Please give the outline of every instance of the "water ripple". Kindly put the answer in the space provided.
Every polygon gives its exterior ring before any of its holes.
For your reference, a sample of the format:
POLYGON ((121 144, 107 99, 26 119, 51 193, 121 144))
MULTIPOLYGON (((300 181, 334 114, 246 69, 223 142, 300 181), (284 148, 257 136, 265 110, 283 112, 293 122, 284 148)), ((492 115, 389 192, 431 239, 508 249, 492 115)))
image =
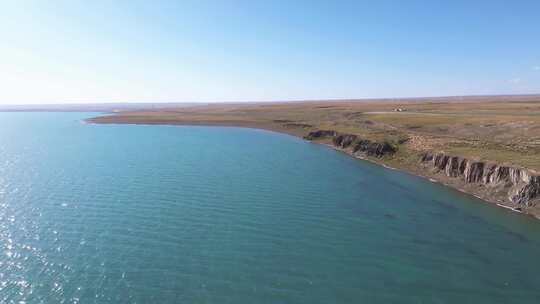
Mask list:
POLYGON ((341 154, 282 135, 235 128, 115 126, 95 126, 75 123, 81 113, 0 114, 0 174, 0 303, 390 303, 413 303, 506 302, 535 303, 540 294, 536 288, 540 281, 535 267, 540 250, 540 224, 475 202, 459 193, 445 191, 430 183, 347 158, 341 154))

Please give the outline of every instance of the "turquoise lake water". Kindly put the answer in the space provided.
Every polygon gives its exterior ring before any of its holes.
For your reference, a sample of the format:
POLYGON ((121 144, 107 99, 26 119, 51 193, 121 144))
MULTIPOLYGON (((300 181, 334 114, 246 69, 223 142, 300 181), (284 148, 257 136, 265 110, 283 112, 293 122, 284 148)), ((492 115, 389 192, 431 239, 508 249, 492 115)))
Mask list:
POLYGON ((159 303, 540 303, 540 221, 497 208, 455 191, 413 176, 356 160, 328 148, 285 135, 265 131, 237 128, 116 125, 88 125, 80 121, 98 113, 0 113, 0 303, 159 303))

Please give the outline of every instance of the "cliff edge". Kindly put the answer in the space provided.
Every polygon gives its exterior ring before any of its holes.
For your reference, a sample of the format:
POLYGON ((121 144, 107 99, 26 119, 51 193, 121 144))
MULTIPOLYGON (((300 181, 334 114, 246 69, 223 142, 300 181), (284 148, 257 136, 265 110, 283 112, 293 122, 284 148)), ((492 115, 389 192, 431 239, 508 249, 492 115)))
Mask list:
MULTIPOLYGON (((540 219, 540 211, 538 207, 540 200, 540 175, 529 169, 510 166, 485 161, 469 159, 458 156, 449 155, 439 152, 426 151, 417 155, 415 164, 408 164, 406 170, 452 187, 464 192, 474 195, 484 200, 515 211, 530 214, 540 219)), ((380 142, 362 138, 357 135, 340 133, 332 130, 319 130, 310 132, 304 139, 312 141, 320 141, 328 144, 334 148, 357 158, 366 158, 384 164, 386 159, 391 159, 399 149, 399 144, 394 144, 387 142, 380 142)))

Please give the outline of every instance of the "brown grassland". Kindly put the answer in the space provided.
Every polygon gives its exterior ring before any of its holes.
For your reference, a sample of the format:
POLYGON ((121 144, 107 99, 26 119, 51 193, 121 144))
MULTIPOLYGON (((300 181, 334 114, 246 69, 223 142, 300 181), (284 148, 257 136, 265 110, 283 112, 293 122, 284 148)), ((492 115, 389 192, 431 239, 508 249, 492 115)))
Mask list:
POLYGON ((474 158, 527 168, 540 171, 540 95, 522 96, 473 97, 393 100, 329 101, 213 104, 153 110, 143 110, 120 112, 113 115, 99 117, 89 120, 96 123, 172 124, 189 125, 217 125, 249 127, 267 129, 304 137, 309 131, 324 129, 359 135, 363 138, 389 142, 398 148, 398 154, 384 162, 403 168, 416 159, 419 152, 426 151, 438 151, 470 158, 474 158))

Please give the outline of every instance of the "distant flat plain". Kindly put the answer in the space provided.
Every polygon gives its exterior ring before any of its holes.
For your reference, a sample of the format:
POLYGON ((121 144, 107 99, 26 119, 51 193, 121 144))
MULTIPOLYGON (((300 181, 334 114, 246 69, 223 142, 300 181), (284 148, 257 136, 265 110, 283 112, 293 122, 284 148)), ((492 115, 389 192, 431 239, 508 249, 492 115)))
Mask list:
POLYGON ((470 158, 474 158, 533 169, 540 171, 540 95, 515 95, 513 96, 484 96, 362 100, 335 100, 253 103, 220 103, 178 106, 140 107, 136 109, 120 109, 116 114, 92 118, 90 122, 103 123, 153 124, 204 125, 240 126, 267 129, 299 136, 303 136, 312 130, 327 129, 358 135, 368 139, 389 141, 399 146, 399 153, 389 162, 399 167, 416 160, 417 154, 423 151, 438 151, 470 158))

